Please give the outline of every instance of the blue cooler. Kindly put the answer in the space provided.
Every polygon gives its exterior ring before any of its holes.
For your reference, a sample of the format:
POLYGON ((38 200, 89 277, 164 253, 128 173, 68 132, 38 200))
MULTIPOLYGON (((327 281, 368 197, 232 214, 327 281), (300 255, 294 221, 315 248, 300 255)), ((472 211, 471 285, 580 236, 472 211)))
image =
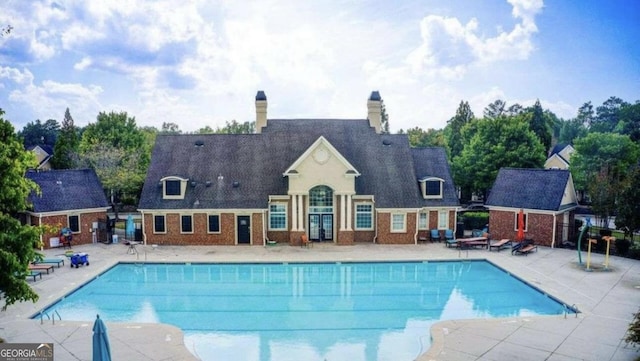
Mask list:
POLYGON ((89 255, 86 253, 76 253, 72 255, 71 255, 70 259, 71 267, 74 267, 79 268, 80 265, 89 265, 89 258, 88 260, 89 255))

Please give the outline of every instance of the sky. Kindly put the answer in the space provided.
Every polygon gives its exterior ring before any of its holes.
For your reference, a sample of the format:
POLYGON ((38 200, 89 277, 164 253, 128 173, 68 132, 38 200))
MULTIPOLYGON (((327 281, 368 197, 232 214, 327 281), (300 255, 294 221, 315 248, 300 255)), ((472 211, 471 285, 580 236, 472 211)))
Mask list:
POLYGON ((461 101, 468 101, 476 116, 481 116, 485 106, 498 99, 527 106, 539 99, 543 107, 566 119, 575 117, 578 108, 588 100, 597 106, 613 95, 631 103, 640 99, 640 0, 404 0, 392 1, 340 0, 307 1, 291 0, 100 0, 4 0, 0 2, 0 27, 13 26, 11 33, 0 37, 0 106, 17 131, 37 119, 62 121, 68 107, 77 127, 95 122, 99 112, 127 112, 139 125, 160 128, 164 122, 178 124, 182 131, 191 132, 206 126, 217 128, 232 120, 240 122, 255 121, 255 96, 258 90, 265 91, 268 101, 268 118, 324 118, 363 119, 367 117, 366 101, 373 90, 379 91, 388 112, 391 132, 415 127, 441 129, 455 113, 461 101))

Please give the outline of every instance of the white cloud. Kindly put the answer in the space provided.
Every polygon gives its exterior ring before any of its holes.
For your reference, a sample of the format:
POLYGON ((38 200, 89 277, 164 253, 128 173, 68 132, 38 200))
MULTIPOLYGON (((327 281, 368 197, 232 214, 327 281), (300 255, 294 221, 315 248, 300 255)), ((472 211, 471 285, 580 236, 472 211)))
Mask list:
POLYGON ((0 79, 7 79, 19 85, 28 85, 32 83, 34 78, 33 74, 27 69, 24 69, 24 71, 20 71, 19 69, 8 67, 0 67, 0 79))

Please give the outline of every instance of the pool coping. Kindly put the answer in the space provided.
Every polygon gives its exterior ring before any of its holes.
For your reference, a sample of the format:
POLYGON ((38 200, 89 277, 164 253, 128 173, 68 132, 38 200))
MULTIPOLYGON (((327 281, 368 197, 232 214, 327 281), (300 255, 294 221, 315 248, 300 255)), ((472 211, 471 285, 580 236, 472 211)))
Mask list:
MULTIPOLYGON (((539 252, 528 257, 511 256, 505 252, 471 251, 466 253, 468 260, 485 259, 548 294, 579 306, 581 313, 573 317, 539 316, 513 319, 507 323, 485 319, 445 321, 435 324, 431 331, 432 346, 418 360, 480 360, 507 359, 509 355, 526 360, 555 358, 571 360, 577 359, 594 360, 636 360, 638 352, 622 341, 632 314, 640 303, 640 262, 612 256, 610 272, 585 272, 577 267, 575 251, 540 247, 539 252), (523 344, 518 339, 533 333, 537 336, 523 344), (501 337, 489 338, 484 333, 495 333, 501 337), (561 335, 560 341, 548 339, 561 335)), ((77 248, 92 254, 91 272, 66 269, 58 271, 33 285, 42 298, 38 302, 13 305, 5 312, 0 313, 0 336, 8 342, 54 342, 57 346, 56 361, 90 359, 90 344, 72 342, 82 335, 82 339, 91 339, 90 327, 69 321, 41 324, 27 317, 53 302, 57 295, 67 294, 71 286, 91 278, 121 261, 139 264, 138 256, 126 255, 126 247, 103 245, 88 245, 77 248)), ((206 263, 257 263, 330 262, 421 261, 460 260, 461 252, 451 252, 440 244, 422 245, 366 245, 346 246, 320 245, 310 250, 293 247, 235 247, 215 246, 183 247, 175 246, 158 249, 141 247, 147 260, 159 260, 163 263, 185 263, 187 259, 206 259, 206 263)), ((197 359, 187 351, 182 332, 170 331, 172 342, 167 341, 149 329, 150 337, 158 337, 151 350, 148 342, 136 337, 116 340, 112 348, 112 353, 122 359, 159 360, 185 360, 186 353, 197 359), (141 358, 140 349, 149 350, 150 356, 141 358), (181 341, 177 351, 175 343, 178 337, 181 341), (152 354, 158 350, 164 350, 161 354, 152 354)), ((129 332, 128 324, 106 323, 115 334, 129 332)), ((592 263, 601 262, 599 255, 592 255, 592 263)), ((52 250, 45 256, 55 256, 58 251, 52 250)), ((171 330, 172 326, 168 325, 162 330, 171 330)))

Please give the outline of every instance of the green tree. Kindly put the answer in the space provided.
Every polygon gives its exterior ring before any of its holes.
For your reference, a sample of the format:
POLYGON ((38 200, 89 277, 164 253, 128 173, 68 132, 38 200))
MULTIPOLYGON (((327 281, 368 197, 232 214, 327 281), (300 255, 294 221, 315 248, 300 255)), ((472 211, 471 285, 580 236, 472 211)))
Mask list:
POLYGON ((25 148, 37 145, 46 145, 52 147, 55 145, 60 127, 59 123, 55 119, 50 119, 43 123, 39 119, 34 122, 29 122, 18 134, 19 137, 23 138, 23 143, 25 148))
POLYGON ((578 109, 578 115, 577 113, 576 119, 578 120, 588 128, 592 126, 592 125, 595 121, 595 113, 593 107, 593 106, 590 101, 585 103, 578 109))
POLYGON ((462 128, 475 119, 474 115, 467 101, 461 101, 456 111, 456 115, 449 120, 444 130, 444 137, 450 160, 460 155, 464 147, 465 143, 462 137, 462 128))
POLYGON ((639 161, 640 150, 638 145, 631 141, 630 136, 611 133, 590 133, 586 136, 575 141, 574 147, 576 151, 572 156, 570 168, 574 181, 577 190, 587 190, 591 198, 594 213, 600 216, 606 223, 613 212, 619 197, 619 193, 623 186, 626 176, 639 161))
POLYGON ((36 162, 34 154, 25 150, 22 143, 16 135, 13 126, 3 118, 4 111, 0 110, 0 269, 0 289, 5 300, 3 310, 16 302, 30 300, 34 302, 39 298, 27 282, 25 277, 30 262, 37 256, 34 247, 38 245, 40 233, 39 228, 27 225, 23 225, 12 216, 28 209, 27 198, 32 191, 37 191, 38 187, 26 178, 25 174, 29 168, 35 168, 36 162))
POLYGON ((239 123, 235 120, 230 121, 226 121, 226 125, 223 127, 218 127, 215 131, 215 133, 220 134, 251 134, 255 132, 255 122, 250 122, 248 121, 243 123, 239 123))
POLYGON ((160 134, 181 134, 182 132, 179 128, 179 124, 168 122, 170 123, 164 122, 163 122, 160 134))
POLYGON ((504 115, 505 115, 506 103, 505 101, 499 99, 497 100, 496 100, 490 104, 484 109, 483 114, 484 118, 489 119, 496 119, 504 115))
POLYGON ((143 182, 150 160, 150 154, 151 148, 145 135, 136 125, 135 118, 129 117, 126 112, 114 113, 116 112, 106 113, 100 112, 97 118, 97 122, 88 125, 84 130, 80 144, 80 151, 83 165, 93 168, 107 191, 107 195, 114 205, 121 199, 128 203, 135 204, 142 189, 143 182))
POLYGON ((538 137, 545 150, 545 155, 551 147, 552 131, 550 119, 545 113, 538 99, 532 107, 527 108, 525 113, 523 115, 528 122, 531 129, 538 137))
POLYGON ((575 118, 561 122, 559 135, 558 142, 564 144, 573 144, 575 139, 585 136, 588 132, 587 128, 584 125, 583 121, 578 118, 575 118))
POLYGON ((409 138, 409 142, 411 147, 430 147, 435 146, 444 147, 444 142, 443 131, 441 130, 429 129, 426 131, 418 127, 410 129, 406 131, 409 138))
POLYGON ((54 154, 51 160, 52 167, 56 169, 71 169, 75 168, 79 157, 78 153, 80 140, 77 127, 74 125, 74 121, 70 113, 69 108, 66 108, 64 118, 61 129, 54 148, 54 154))
POLYGON ((640 166, 634 166, 632 172, 630 172, 624 185, 621 191, 619 201, 617 207, 617 214, 615 222, 617 229, 626 229, 626 234, 630 234, 632 240, 635 233, 640 232, 640 186, 640 166))
POLYGON ((389 118, 388 114, 386 110, 386 107, 384 103, 384 100, 381 99, 381 133, 384 134, 389 134, 389 118))
POLYGON ((195 134, 211 134, 215 133, 214 129, 208 125, 206 126, 201 128, 196 131, 195 134))
POLYGON ((636 143, 640 143, 640 101, 636 101, 636 104, 627 104, 623 106, 620 112, 620 118, 619 129, 622 134, 629 135, 630 139, 636 143))
POLYGON ((593 132, 612 132, 619 124, 621 108, 628 104, 621 99, 614 96, 612 96, 601 105, 596 108, 596 117, 590 129, 593 132))
POLYGON ((488 119, 468 124, 477 128, 468 145, 465 146, 460 156, 454 158, 452 167, 455 183, 461 187, 467 187, 476 193, 482 194, 486 197, 487 191, 493 184, 500 168, 504 167, 527 168, 539 168, 543 166, 545 158, 543 147, 538 138, 530 129, 528 123, 516 117, 503 117, 495 119, 488 119))

